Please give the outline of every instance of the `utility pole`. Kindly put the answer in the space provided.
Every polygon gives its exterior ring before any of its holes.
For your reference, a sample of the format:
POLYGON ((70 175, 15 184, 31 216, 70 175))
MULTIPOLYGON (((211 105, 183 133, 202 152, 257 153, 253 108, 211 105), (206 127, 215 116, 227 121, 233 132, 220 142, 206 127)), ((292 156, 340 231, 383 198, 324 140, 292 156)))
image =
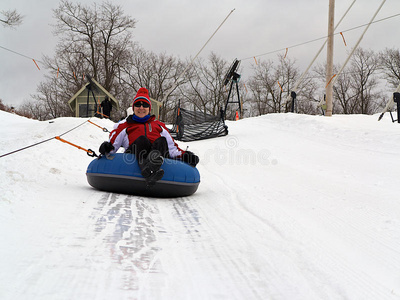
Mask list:
POLYGON ((333 102, 333 84, 332 80, 333 76, 333 59, 334 37, 334 18, 335 4, 335 0, 329 0, 329 6, 328 27, 328 31, 327 52, 327 56, 326 79, 326 116, 332 116, 333 102))

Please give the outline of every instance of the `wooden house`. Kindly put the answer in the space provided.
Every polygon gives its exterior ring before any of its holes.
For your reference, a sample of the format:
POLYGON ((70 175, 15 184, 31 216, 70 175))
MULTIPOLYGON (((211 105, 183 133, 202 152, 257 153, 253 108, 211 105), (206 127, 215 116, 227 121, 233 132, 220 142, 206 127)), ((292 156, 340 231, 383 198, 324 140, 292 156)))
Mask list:
MULTIPOLYGON (((112 108, 111 115, 119 109, 119 104, 117 100, 105 89, 95 80, 91 79, 95 86, 93 88, 89 82, 82 87, 68 102, 69 106, 74 113, 76 117, 92 117, 96 115, 100 117, 102 116, 102 110, 100 105, 105 98, 108 97, 112 104, 112 108), (94 99, 93 94, 94 94, 96 99, 94 99)), ((157 119, 159 119, 162 103, 150 97, 152 104, 151 114, 156 116, 157 119)), ((132 98, 133 101, 134 94, 132 98)))
POLYGON ((155 116, 158 120, 160 116, 160 111, 162 106, 162 102, 156 100, 152 98, 150 98, 151 103, 152 103, 150 115, 155 115, 155 116))
POLYGON ((91 79, 95 85, 94 88, 90 82, 89 82, 82 87, 68 102, 68 104, 75 115, 75 117, 92 117, 96 115, 100 117, 102 116, 102 110, 100 105, 105 98, 108 97, 112 104, 112 109, 111 113, 119 109, 119 104, 117 100, 105 89, 95 80, 91 79))

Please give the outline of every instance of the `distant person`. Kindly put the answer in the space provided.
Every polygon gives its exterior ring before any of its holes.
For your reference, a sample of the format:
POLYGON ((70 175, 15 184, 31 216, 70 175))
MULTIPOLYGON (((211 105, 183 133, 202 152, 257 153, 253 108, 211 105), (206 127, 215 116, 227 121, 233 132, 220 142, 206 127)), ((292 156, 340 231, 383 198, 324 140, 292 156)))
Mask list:
POLYGON ((112 108, 112 104, 107 95, 104 100, 101 102, 100 106, 102 107, 103 111, 103 116, 106 118, 110 118, 110 116, 112 108))
POLYGON ((170 134, 165 124, 155 119, 155 115, 150 115, 151 107, 151 103, 147 89, 142 87, 138 91, 133 101, 133 114, 129 115, 124 121, 119 122, 117 127, 111 132, 109 141, 102 143, 99 150, 102 155, 110 153, 115 153, 120 147, 124 148, 126 153, 134 153, 138 161, 142 176, 144 177, 149 185, 153 185, 156 181, 161 179, 165 172, 160 168, 165 158, 179 159, 195 168, 200 159, 194 153, 180 149, 170 134))

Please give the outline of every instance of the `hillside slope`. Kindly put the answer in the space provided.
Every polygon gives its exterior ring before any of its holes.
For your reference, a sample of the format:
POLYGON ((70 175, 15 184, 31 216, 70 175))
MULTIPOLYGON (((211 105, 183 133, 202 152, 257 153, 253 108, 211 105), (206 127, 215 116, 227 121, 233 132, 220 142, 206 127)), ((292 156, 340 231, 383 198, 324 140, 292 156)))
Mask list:
MULTIPOLYGON (((82 151, 54 139, 31 148, 0 158, 0 216, 1 220, 0 269, 0 299, 308 299, 400 299, 400 204, 399 200, 400 138, 399 125, 391 123, 388 117, 378 123, 377 116, 335 116, 331 118, 291 114, 272 114, 228 123, 229 135, 221 138, 178 144, 200 155, 201 183, 197 192, 191 197, 173 199, 157 199, 101 192, 89 187, 84 174, 91 159, 82 151)), ((84 119, 62 118, 47 122, 33 121, 0 111, 0 118, 5 121, 0 129, 0 155, 54 137, 80 125, 62 138, 95 152, 108 135, 84 119)), ((96 123, 111 130, 113 123, 107 120, 92 119, 96 123)))

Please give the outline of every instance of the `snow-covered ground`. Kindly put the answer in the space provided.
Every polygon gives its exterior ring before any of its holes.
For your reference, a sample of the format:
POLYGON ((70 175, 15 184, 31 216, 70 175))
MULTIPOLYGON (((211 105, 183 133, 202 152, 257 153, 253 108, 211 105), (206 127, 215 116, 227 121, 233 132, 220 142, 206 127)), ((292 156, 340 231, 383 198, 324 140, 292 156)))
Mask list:
MULTIPOLYGON (((392 123, 388 114, 378 123, 377 117, 360 115, 324 117, 290 114, 272 114, 228 123, 229 136, 188 143, 179 143, 200 155, 201 183, 197 192, 190 197, 173 199, 157 199, 101 192, 87 185, 85 170, 92 159, 82 151, 54 139, 31 148, 0 158, 0 299, 243 299, 400 299, 400 124, 392 123)), ((61 137, 82 147, 98 151, 98 147, 109 135, 84 119, 61 118, 48 122, 35 121, 0 111, 0 155, 54 137, 83 124, 61 137)), ((107 120, 91 119, 96 123, 111 130, 113 123, 107 120)))

